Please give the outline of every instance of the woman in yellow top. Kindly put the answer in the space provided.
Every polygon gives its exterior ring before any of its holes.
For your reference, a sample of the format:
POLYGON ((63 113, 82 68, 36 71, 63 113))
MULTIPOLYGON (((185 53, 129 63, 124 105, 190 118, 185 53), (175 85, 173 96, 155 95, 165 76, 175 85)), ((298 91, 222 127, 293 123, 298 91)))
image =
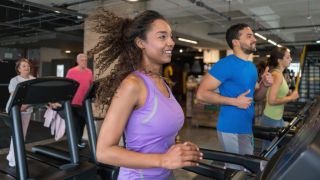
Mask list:
MULTIPOLYGON (((287 83, 283 75, 283 71, 289 66, 292 60, 289 49, 285 47, 277 47, 272 50, 269 58, 267 64, 269 67, 273 77, 273 84, 268 89, 266 97, 266 105, 261 118, 261 126, 278 127, 284 127, 283 113, 284 111, 284 105, 289 102, 294 101, 299 98, 298 90, 295 90, 289 94, 289 88, 287 83)), ((262 150, 268 147, 271 142, 264 140, 262 144, 262 150)))

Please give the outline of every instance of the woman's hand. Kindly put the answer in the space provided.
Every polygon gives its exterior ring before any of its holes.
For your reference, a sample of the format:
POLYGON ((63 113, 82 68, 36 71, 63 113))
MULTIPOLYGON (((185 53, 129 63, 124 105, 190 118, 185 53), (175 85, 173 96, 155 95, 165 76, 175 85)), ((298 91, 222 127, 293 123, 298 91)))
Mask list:
POLYGON ((170 147, 170 149, 162 156, 161 165, 163 168, 170 169, 174 169, 181 168, 187 166, 196 166, 198 165, 197 161, 201 160, 203 155, 199 150, 198 146, 190 142, 185 142, 182 144, 176 144, 170 147))
POLYGON ((297 90, 294 90, 289 96, 291 100, 291 101, 295 101, 296 100, 299 98, 299 94, 297 90))
POLYGON ((271 86, 273 84, 274 80, 272 75, 269 71, 269 67, 267 66, 264 71, 264 72, 261 77, 261 81, 264 87, 267 88, 271 86))
POLYGON ((23 104, 22 103, 20 110, 22 112, 26 112, 27 110, 30 106, 31 105, 23 104))
POLYGON ((52 103, 48 103, 49 107, 53 109, 57 109, 62 107, 63 106, 59 103, 56 102, 52 103))

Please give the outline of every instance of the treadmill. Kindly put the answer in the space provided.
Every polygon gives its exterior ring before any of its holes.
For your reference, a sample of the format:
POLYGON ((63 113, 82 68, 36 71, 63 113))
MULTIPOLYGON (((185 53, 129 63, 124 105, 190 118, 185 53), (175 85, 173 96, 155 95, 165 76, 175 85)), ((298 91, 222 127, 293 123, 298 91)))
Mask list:
POLYGON ((94 179, 96 175, 96 168, 94 164, 87 162, 80 162, 79 157, 78 150, 76 146, 75 133, 72 117, 70 102, 74 95, 79 85, 76 81, 64 78, 40 78, 32 80, 26 81, 18 84, 13 94, 12 100, 10 104, 10 112, 8 118, 10 119, 13 138, 14 148, 16 163, 16 167, 14 168, 9 167, 6 159, 6 155, 2 155, 0 158, 0 178, 3 179, 52 179, 94 179), (63 102, 65 109, 66 121, 66 130, 68 142, 69 158, 70 160, 59 166, 53 166, 51 162, 57 161, 57 159, 46 156, 42 157, 29 152, 27 157, 25 149, 21 123, 20 106, 23 104, 29 104, 33 105, 38 104, 44 104, 50 102, 63 102))
MULTIPOLYGON (((282 128, 278 128, 262 127, 265 128, 265 131, 270 131, 269 133, 265 133, 270 137, 272 137, 270 146, 266 149, 262 151, 259 155, 260 156, 268 158, 271 153, 276 147, 280 147, 283 145, 287 144, 294 136, 297 132, 295 131, 298 131, 297 128, 298 125, 303 126, 303 122, 306 118, 307 115, 311 113, 310 108, 316 104, 317 100, 318 99, 313 99, 305 104, 305 105, 296 115, 291 121, 288 126, 282 128)), ((256 132, 255 137, 255 139, 257 134, 256 132)))
POLYGON ((299 179, 320 179, 320 168, 319 164, 320 160, 320 98, 317 98, 317 102, 313 101, 311 108, 310 106, 308 116, 304 118, 305 123, 299 130, 289 143, 281 147, 270 160, 265 159, 261 157, 246 155, 242 155, 224 152, 201 149, 204 154, 204 159, 216 160, 224 162, 232 163, 244 166, 244 167, 251 172, 231 169, 225 169, 221 167, 207 164, 200 162, 198 167, 187 167, 183 169, 208 177, 218 179, 256 179, 260 180, 269 179, 288 179, 292 180, 299 179))
MULTIPOLYGON (((96 90, 98 86, 98 82, 94 82, 89 89, 84 99, 83 105, 84 105, 86 117, 86 121, 88 136, 89 149, 84 149, 80 155, 80 161, 89 161, 97 165, 97 173, 100 177, 102 179, 116 180, 118 176, 119 171, 119 167, 114 166, 100 163, 96 159, 96 154, 97 134, 94 122, 95 120, 93 113, 92 106, 92 102, 96 94, 96 90)), ((63 141, 58 142, 47 145, 41 145, 35 146, 31 149, 34 153, 39 154, 51 156, 59 158, 63 160, 69 160, 66 150, 65 146, 62 146, 67 142, 63 141)))

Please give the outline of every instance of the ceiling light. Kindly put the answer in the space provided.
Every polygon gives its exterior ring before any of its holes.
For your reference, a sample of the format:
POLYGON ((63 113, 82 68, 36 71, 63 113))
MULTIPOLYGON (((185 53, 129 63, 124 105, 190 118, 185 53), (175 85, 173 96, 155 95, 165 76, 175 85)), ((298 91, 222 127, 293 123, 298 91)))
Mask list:
POLYGON ((282 45, 278 44, 277 43, 277 47, 284 47, 282 45))
POLYGON ((71 50, 65 50, 65 54, 66 52, 67 54, 71 53, 71 50))
POLYGON ((269 43, 274 45, 277 46, 277 43, 269 39, 268 40, 269 43))
POLYGON ((137 2, 141 0, 139 0, 125 0, 128 2, 137 2))
POLYGON ((60 14, 58 13, 62 13, 60 11, 56 10, 53 12, 60 14))
POLYGON ((198 44, 198 42, 196 41, 183 38, 178 38, 179 41, 181 41, 193 44, 198 44))
POLYGON ((317 40, 316 43, 320 43, 320 40, 317 40))
POLYGON ((255 33, 256 36, 264 40, 267 40, 267 38, 262 35, 258 33, 255 33))
POLYGON ((203 59, 203 56, 195 56, 194 59, 203 59))

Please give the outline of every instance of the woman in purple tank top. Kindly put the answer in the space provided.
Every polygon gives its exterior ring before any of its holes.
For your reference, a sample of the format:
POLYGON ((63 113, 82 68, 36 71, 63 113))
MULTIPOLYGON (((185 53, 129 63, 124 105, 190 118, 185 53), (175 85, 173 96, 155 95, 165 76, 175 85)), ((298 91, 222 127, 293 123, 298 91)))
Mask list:
POLYGON ((91 19, 95 26, 95 31, 101 34, 98 44, 89 52, 100 55, 96 57, 96 66, 99 71, 97 76, 103 76, 111 64, 115 63, 108 76, 102 78, 97 93, 99 102, 108 105, 108 109, 98 137, 97 148, 97 160, 102 163, 121 166, 118 179, 158 179, 174 179, 173 175, 171 170, 188 166, 196 166, 202 155, 197 145, 190 142, 175 144, 175 137, 183 124, 184 118, 183 111, 170 90, 160 75, 162 65, 171 61, 172 51, 175 43, 172 38, 172 31, 165 18, 155 11, 146 11, 132 19, 118 17, 112 13, 102 9, 98 14, 94 15, 91 19), (118 146, 121 137, 124 132, 126 148, 118 146))

